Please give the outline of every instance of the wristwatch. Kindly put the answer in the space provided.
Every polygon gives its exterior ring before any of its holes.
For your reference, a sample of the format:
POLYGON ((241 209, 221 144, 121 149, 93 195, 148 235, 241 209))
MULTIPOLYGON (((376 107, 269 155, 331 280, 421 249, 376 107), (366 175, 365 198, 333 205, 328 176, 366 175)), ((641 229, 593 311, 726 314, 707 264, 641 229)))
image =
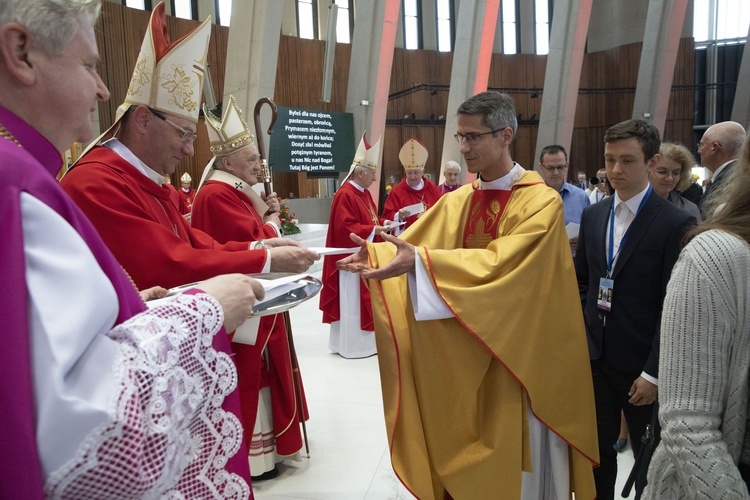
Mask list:
POLYGON ((264 240, 259 240, 255 242, 254 245, 253 249, 258 250, 263 250, 267 248, 265 244, 264 240))

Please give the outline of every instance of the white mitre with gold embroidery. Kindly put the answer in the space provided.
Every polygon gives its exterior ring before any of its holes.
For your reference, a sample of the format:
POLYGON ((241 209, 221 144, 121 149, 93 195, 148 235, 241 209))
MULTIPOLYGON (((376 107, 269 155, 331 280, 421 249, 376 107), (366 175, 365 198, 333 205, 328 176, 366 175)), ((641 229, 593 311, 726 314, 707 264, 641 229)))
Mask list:
POLYGON ((153 11, 142 45, 124 103, 118 110, 118 119, 122 108, 123 115, 130 105, 144 105, 170 115, 198 123, 207 51, 211 32, 211 22, 210 17, 195 29, 175 42, 170 42, 167 28, 164 2, 160 2, 153 11))
POLYGON ((210 142, 210 150, 215 156, 228 155, 240 150, 254 143, 254 136, 249 131, 246 123, 234 97, 230 94, 229 103, 224 112, 222 117, 217 117, 204 105, 204 115, 206 119, 207 129, 210 142))
POLYGON ((399 159, 405 170, 410 170, 423 169, 428 158, 428 150, 420 141, 415 138, 410 138, 402 147, 399 153, 399 159))
POLYGON ((246 123, 234 97, 230 95, 228 104, 220 117, 212 113, 204 103, 203 109, 210 143, 210 149, 214 156, 205 167, 199 185, 199 191, 207 180, 226 183, 243 192, 250 200, 257 213, 262 216, 268 211, 268 206, 248 183, 230 173, 216 167, 220 157, 230 155, 255 143, 253 135, 249 131, 246 123))
POLYGON ((356 150, 350 170, 345 179, 344 182, 353 174, 355 168, 359 166, 368 168, 374 170, 378 170, 379 150, 380 150, 379 139, 375 144, 371 145, 368 143, 365 137, 366 132, 363 134, 359 144, 356 150))
POLYGON ((143 105, 161 112, 197 123, 198 121, 207 53, 211 31, 211 20, 210 16, 195 29, 175 42, 170 42, 167 26, 164 2, 160 2, 153 10, 133 73, 124 102, 118 107, 113 125, 90 144, 81 156, 85 155, 92 147, 114 134, 122 118, 131 106, 143 105))

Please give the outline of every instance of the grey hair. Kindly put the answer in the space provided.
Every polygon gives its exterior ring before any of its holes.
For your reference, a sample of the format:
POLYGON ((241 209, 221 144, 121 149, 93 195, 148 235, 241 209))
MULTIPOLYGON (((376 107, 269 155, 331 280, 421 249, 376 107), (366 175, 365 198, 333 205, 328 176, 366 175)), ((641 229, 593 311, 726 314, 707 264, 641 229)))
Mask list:
POLYGON ((101 11, 101 0, 0 0, 0 26, 10 22, 15 22, 25 27, 33 38, 46 53, 53 56, 60 55, 79 30, 82 19, 86 19, 93 27, 101 11))
POLYGON ((451 160, 449 160, 444 164, 443 169, 443 173, 448 168, 457 168, 459 173, 462 171, 460 164, 455 161, 451 160))
POLYGON ((499 130, 510 126, 515 134, 518 126, 514 103, 512 99, 509 95, 493 91, 488 91, 477 94, 465 101, 458 109, 457 114, 462 115, 482 115, 483 124, 493 130, 499 130))

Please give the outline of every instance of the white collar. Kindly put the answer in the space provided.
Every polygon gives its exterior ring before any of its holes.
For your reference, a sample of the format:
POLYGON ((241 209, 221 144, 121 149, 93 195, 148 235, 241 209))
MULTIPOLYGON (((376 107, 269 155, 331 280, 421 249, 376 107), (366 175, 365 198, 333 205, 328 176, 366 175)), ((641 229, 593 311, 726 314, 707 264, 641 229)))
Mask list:
POLYGON ((162 184, 165 176, 153 170, 144 163, 126 146, 116 138, 111 138, 101 145, 116 153, 140 172, 159 185, 162 184))
POLYGON ((424 180, 422 179, 420 179, 420 183, 417 187, 413 187, 407 183, 406 183, 408 187, 414 190, 419 191, 423 189, 424 187, 424 180))
POLYGON ((357 189, 361 192, 365 192, 365 188, 364 188, 355 182, 351 180, 348 180, 347 182, 354 186, 357 189))
POLYGON ((645 188, 640 192, 626 201, 624 201, 619 197, 619 193, 615 190, 615 196, 613 208, 616 209, 621 203, 625 203, 625 204, 630 210, 633 214, 637 214, 640 205, 643 199, 649 188, 650 184, 647 184, 646 188, 645 188))
POLYGON ((480 174, 479 185, 479 190, 508 190, 519 181, 526 171, 518 163, 514 162, 514 165, 507 174, 504 175, 497 179, 490 181, 483 181, 480 174))

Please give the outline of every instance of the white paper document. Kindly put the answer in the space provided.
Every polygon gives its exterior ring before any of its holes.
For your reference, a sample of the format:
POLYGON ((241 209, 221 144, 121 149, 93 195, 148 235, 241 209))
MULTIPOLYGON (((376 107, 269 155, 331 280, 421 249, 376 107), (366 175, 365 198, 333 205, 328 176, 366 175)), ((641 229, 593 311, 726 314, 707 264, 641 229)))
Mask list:
POLYGON ((404 207, 403 207, 398 211, 402 210, 406 210, 408 213, 409 211, 410 216, 423 213, 425 210, 424 204, 420 202, 420 203, 415 204, 404 207))
POLYGON ((575 238, 579 237, 580 224, 575 223, 571 222, 566 225, 566 229, 569 240, 575 238))
POLYGON ((309 247, 308 249, 313 251, 317 253, 322 256, 327 255, 342 255, 355 253, 359 251, 361 247, 345 248, 321 247, 309 247))
POLYGON ((406 221, 403 221, 399 222, 392 222, 389 224, 384 226, 387 230, 391 230, 396 229, 402 227, 406 224, 406 221))

